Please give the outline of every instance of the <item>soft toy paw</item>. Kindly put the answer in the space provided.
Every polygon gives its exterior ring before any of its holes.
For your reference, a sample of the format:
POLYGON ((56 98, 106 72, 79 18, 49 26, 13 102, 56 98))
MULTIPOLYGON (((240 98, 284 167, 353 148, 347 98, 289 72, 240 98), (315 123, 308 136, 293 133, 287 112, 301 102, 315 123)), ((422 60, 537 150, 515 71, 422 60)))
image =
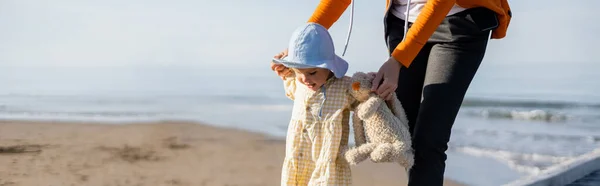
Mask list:
POLYGON ((349 89, 350 94, 356 99, 358 104, 355 107, 353 117, 353 125, 355 141, 356 146, 349 149, 344 154, 346 159, 351 165, 355 165, 363 161, 368 158, 377 163, 384 162, 396 162, 408 169, 412 167, 414 160, 414 156, 411 144, 411 137, 409 131, 408 121, 404 111, 399 101, 394 94, 394 100, 388 103, 375 94, 370 91, 372 83, 376 73, 369 73, 357 72, 352 77, 352 85, 349 89))

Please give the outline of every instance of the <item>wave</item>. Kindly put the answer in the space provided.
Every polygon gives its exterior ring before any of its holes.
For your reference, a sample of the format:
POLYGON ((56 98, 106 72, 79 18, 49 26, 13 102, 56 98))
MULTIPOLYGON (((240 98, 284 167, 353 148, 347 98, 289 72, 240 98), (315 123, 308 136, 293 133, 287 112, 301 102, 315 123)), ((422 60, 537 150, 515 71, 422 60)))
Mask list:
POLYGON ((60 116, 92 116, 115 117, 141 117, 139 116, 151 117, 169 114, 170 113, 165 113, 143 112, 137 112, 115 111, 92 111, 88 112, 82 111, 73 112, 65 111, 20 111, 14 110, 12 111, 1 111, 0 114, 17 115, 32 115, 30 116, 40 115, 53 116, 51 115, 60 116))
POLYGON ((484 129, 477 129, 473 130, 469 129, 455 129, 451 132, 454 134, 459 134, 463 136, 482 136, 498 138, 500 137, 504 137, 512 139, 531 139, 537 141, 542 141, 557 142, 559 141, 564 142, 568 142, 577 144, 588 143, 600 143, 600 135, 576 134, 556 134, 537 132, 539 133, 529 132, 525 132, 504 130, 504 131, 484 129))
POLYGON ((471 98, 469 99, 465 99, 462 104, 463 107, 502 107, 525 108, 551 108, 555 109, 574 108, 583 108, 600 109, 600 103, 580 103, 576 102, 554 101, 528 100, 506 100, 484 99, 471 98))
POLYGON ((275 112, 292 111, 292 106, 291 104, 287 105, 252 105, 244 104, 240 104, 238 105, 234 105, 234 109, 235 108, 243 110, 264 111, 275 112))
POLYGON ((534 175, 551 166, 561 162, 566 161, 574 157, 568 157, 554 156, 532 153, 527 154, 525 153, 519 153, 501 150, 472 147, 467 146, 465 147, 454 147, 449 149, 449 150, 463 153, 474 156, 492 158, 497 160, 508 165, 512 169, 525 174, 534 175))
POLYGON ((600 135, 595 132, 584 132, 577 129, 569 131, 565 130, 549 130, 545 131, 535 130, 529 130, 532 128, 524 127, 523 128, 503 129, 466 129, 462 128, 458 129, 453 129, 449 146, 464 147, 471 147, 485 149, 490 149, 506 151, 525 154, 530 153, 534 153, 559 157, 568 157, 581 155, 594 149, 600 147, 600 135))
POLYGON ((119 123, 136 122, 151 122, 165 120, 177 120, 180 118, 172 118, 159 116, 155 115, 133 114, 126 115, 124 114, 115 114, 111 116, 107 115, 92 114, 70 113, 42 113, 29 112, 25 113, 16 114, 14 113, 10 114, 0 113, 0 120, 17 120, 40 121, 69 121, 92 122, 115 122, 119 123))
POLYGON ((468 116, 477 117, 488 119, 500 119, 521 120, 532 121, 555 122, 570 122, 597 123, 600 119, 600 103, 583 103, 571 102, 549 101, 521 100, 504 100, 482 99, 475 99, 471 98, 464 101, 462 106, 461 113, 464 113, 468 116))
POLYGON ((571 120, 575 120, 578 118, 571 115, 565 114, 567 113, 562 112, 547 110, 536 109, 532 110, 526 110, 504 109, 483 109, 481 110, 469 110, 465 111, 467 115, 481 117, 491 119, 508 119, 523 120, 538 121, 555 122, 559 122, 571 120))
POLYGON ((63 120, 92 121, 148 121, 171 120, 203 120, 222 117, 225 112, 254 115, 258 112, 266 113, 269 112, 284 113, 285 116, 292 109, 290 105, 278 104, 264 105, 242 104, 236 104, 218 105, 210 106, 206 105, 196 106, 195 104, 189 105, 129 105, 125 104, 104 106, 106 105, 58 105, 54 104, 41 106, 29 105, 22 105, 14 106, 0 105, 0 119, 6 119, 63 120))

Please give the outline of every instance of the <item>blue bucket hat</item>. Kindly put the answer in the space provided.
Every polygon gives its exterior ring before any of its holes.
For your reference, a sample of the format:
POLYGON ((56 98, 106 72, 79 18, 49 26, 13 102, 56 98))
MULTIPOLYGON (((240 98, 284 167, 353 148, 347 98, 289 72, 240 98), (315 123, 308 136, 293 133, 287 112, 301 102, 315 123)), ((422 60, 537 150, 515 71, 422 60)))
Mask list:
POLYGON ((289 68, 295 68, 299 69, 308 68, 324 68, 328 69, 334 73, 335 77, 340 78, 344 76, 348 69, 348 63, 343 59, 337 55, 336 55, 332 38, 326 28, 316 23, 306 23, 306 24, 296 29, 293 33, 289 43, 288 52, 288 56, 282 59, 273 59, 274 63, 279 63, 289 68))

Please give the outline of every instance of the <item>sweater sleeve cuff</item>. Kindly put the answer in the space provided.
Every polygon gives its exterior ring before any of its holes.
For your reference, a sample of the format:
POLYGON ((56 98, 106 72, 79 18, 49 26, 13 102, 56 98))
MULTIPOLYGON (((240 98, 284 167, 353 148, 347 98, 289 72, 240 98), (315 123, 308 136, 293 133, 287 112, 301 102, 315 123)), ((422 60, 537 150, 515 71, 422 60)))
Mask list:
POLYGON ((391 54, 393 58, 407 68, 408 68, 416 56, 417 56, 421 49, 424 45, 424 43, 420 43, 414 40, 411 40, 407 38, 406 42, 401 42, 391 54))

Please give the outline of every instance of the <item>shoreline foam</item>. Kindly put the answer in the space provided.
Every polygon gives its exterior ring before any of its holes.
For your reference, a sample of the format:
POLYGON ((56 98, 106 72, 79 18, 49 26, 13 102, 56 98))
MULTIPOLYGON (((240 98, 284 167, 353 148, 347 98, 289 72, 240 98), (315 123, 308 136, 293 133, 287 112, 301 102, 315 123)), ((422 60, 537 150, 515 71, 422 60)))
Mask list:
POLYGON ((580 179, 593 172, 600 170, 600 148, 593 151, 580 156, 573 159, 562 162, 547 169, 543 171, 538 174, 520 179, 507 184, 504 186, 542 186, 565 185, 572 183, 579 179, 580 179))

